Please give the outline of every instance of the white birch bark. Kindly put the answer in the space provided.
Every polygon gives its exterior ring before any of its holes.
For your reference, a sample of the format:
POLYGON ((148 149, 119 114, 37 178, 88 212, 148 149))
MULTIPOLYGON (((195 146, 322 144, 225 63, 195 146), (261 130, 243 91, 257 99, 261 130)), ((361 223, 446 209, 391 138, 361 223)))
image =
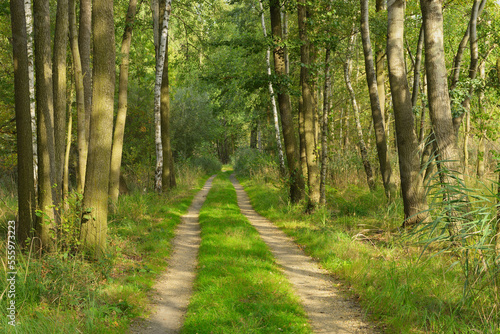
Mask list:
POLYGON ((166 0, 165 6, 166 6, 163 22, 162 32, 160 38, 160 44, 156 67, 156 74, 154 96, 154 110, 155 132, 156 159, 155 178, 155 190, 161 193, 162 187, 162 183, 161 179, 162 177, 163 155, 161 137, 161 116, 160 112, 161 100, 160 101, 161 93, 161 86, 165 56, 166 48, 166 43, 168 32, 168 23, 170 15, 171 5, 172 0, 166 0))
MULTIPOLYGON (((280 163, 280 170, 282 174, 286 171, 285 166, 283 151, 281 143, 281 139, 279 123, 277 107, 274 92, 273 85, 271 80, 269 80, 269 90, 271 98, 271 103, 273 112, 275 129, 276 137, 278 152, 280 163)), ((267 37, 267 33, 265 23, 265 19, 263 7, 262 0, 259 0, 259 2, 261 13, 261 21, 264 37, 268 38, 267 37)), ((271 76, 270 49, 268 46, 266 53, 267 72, 270 79, 271 76)))
POLYGON ((33 18, 31 0, 25 0, 24 2, 26 22, 27 42, 28 65, 29 83, 30 107, 32 135, 33 155, 34 186, 36 193, 38 186, 38 166, 37 143, 37 128, 35 102, 34 72, 34 64, 33 41, 33 18))

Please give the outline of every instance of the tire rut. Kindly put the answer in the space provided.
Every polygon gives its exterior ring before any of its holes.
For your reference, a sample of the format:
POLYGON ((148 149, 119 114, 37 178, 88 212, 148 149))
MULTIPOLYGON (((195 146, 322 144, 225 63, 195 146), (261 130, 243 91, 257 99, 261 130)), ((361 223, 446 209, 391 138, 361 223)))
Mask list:
POLYGON ((252 207, 248 196, 233 174, 230 178, 237 193, 238 204, 242 212, 258 231, 261 237, 271 250, 277 262, 282 268, 285 275, 292 284, 303 305, 315 333, 364 333, 368 334, 377 333, 373 325, 364 319, 364 313, 356 303, 343 295, 335 285, 338 284, 330 275, 308 256, 283 232, 268 220, 257 213, 252 207))
POLYGON ((175 237, 172 242, 173 248, 166 272, 160 277, 154 287, 153 308, 153 312, 149 318, 139 323, 134 324, 129 333, 153 334, 178 333, 182 327, 183 319, 187 309, 192 292, 193 283, 196 275, 197 259, 198 252, 201 240, 200 236, 199 213, 201 208, 212 185, 215 175, 208 179, 203 187, 195 196, 186 214, 182 216, 182 221, 177 228, 175 237))

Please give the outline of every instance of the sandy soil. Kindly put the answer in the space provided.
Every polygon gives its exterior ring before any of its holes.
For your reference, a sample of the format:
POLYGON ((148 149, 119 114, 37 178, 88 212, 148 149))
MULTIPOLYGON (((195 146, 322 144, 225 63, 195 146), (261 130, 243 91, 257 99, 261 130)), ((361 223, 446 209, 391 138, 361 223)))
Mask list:
POLYGON ((237 192, 238 203, 242 212, 260 233, 261 237, 270 248, 276 260, 291 283, 302 302, 305 310, 310 320, 311 325, 315 333, 377 333, 374 326, 365 320, 363 312, 355 302, 347 297, 337 288, 339 284, 330 275, 308 256, 304 254, 290 238, 273 224, 253 210, 248 197, 242 186, 238 183, 233 173, 231 180, 237 192))
POLYGON ((197 256, 200 243, 200 228, 198 219, 200 210, 211 187, 214 176, 212 176, 194 198, 192 203, 187 212, 182 218, 182 223, 178 226, 175 237, 172 242, 173 246, 173 251, 168 263, 167 271, 160 277, 154 287, 152 304, 153 312, 149 318, 145 320, 136 322, 130 329, 130 333, 136 333, 153 334, 178 333, 183 323, 183 317, 186 311, 192 291, 193 282, 195 278, 197 262, 197 256))

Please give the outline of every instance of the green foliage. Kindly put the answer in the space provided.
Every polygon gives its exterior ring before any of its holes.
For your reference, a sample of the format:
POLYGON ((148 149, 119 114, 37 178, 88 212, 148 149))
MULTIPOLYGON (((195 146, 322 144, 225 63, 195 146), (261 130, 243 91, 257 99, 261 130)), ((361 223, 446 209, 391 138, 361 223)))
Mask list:
POLYGON ((246 176, 250 176, 260 174, 265 174, 270 170, 276 170, 278 167, 276 161, 270 155, 260 151, 257 149, 245 148, 237 151, 233 157, 234 171, 239 175, 246 176))
POLYGON ((212 156, 209 156, 206 155, 202 156, 196 156, 192 157, 189 161, 192 165, 201 169, 206 175, 210 175, 214 174, 218 172, 222 169, 222 165, 220 161, 216 158, 212 156))

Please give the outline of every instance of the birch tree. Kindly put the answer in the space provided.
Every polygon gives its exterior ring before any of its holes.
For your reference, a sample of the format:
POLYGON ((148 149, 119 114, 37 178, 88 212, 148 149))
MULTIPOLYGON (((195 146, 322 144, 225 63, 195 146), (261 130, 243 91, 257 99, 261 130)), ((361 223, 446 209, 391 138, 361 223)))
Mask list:
POLYGON ((154 112, 155 134, 156 161, 155 176, 155 190, 161 193, 162 187, 163 152, 161 134, 161 85, 163 76, 168 30, 168 25, 170 14, 172 0, 166 0, 161 33, 159 37, 159 43, 158 54, 156 64, 156 75, 154 93, 154 112))
MULTIPOLYGON (((271 104, 273 113, 273 117, 275 130, 276 141, 278 150, 278 154, 280 163, 280 171, 283 176, 285 172, 285 165, 282 146, 281 141, 281 136, 280 131, 278 114, 275 96, 274 89, 271 79, 269 80, 268 87, 271 99, 271 104)), ((264 37, 267 38, 267 32, 265 22, 265 18, 262 0, 259 0, 260 9, 261 13, 261 23, 263 31, 264 37)), ((272 73, 271 71, 270 54, 270 48, 268 45, 266 52, 266 57, 267 73, 270 78, 272 73)))

